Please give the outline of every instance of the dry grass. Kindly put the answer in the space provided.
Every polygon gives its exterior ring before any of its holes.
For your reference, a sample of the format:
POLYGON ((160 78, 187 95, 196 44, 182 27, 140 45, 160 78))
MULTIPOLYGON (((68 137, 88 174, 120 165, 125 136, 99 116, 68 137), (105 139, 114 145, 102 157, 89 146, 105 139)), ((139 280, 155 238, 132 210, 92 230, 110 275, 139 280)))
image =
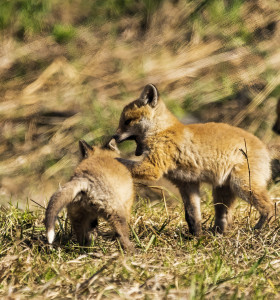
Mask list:
MULTIPOLYGON (((90 143, 105 135, 114 133, 122 106, 138 96, 144 84, 151 82, 157 85, 163 99, 177 116, 184 121, 195 118, 201 121, 223 121, 245 128, 259 136, 266 143, 278 141, 271 129, 275 116, 275 108, 280 89, 280 8, 277 0, 261 1, 207 1, 163 1, 157 10, 143 14, 125 14, 98 24, 97 21, 77 22, 87 16, 83 5, 86 0, 74 0, 63 6, 56 4, 52 16, 42 22, 47 25, 61 20, 72 24, 67 36, 58 36, 57 32, 68 28, 56 26, 56 33, 32 34, 28 31, 23 40, 12 34, 13 30, 1 30, 0 67, 0 202, 4 203, 0 211, 0 297, 9 299, 40 298, 61 299, 120 299, 278 299, 280 292, 280 269, 279 218, 259 232, 253 232, 252 227, 256 222, 257 215, 254 210, 249 217, 249 205, 238 202, 232 230, 225 236, 213 236, 209 229, 213 223, 212 197, 207 186, 202 188, 203 236, 198 239, 189 236, 180 200, 166 194, 166 206, 160 193, 154 196, 155 202, 143 197, 136 201, 131 224, 131 238, 138 251, 130 256, 123 253, 118 243, 110 238, 106 223, 101 224, 100 235, 89 249, 79 248, 63 215, 57 230, 57 242, 51 250, 46 244, 43 222, 44 210, 36 208, 31 200, 27 209, 25 199, 33 199, 44 205, 59 184, 68 180, 78 160, 78 140, 82 138, 90 143)), ((270 194, 275 202, 280 201, 279 183, 270 185, 270 194)), ((134 145, 128 145, 123 151, 130 151, 134 145)), ((150 1, 137 1, 140 10, 142 4, 150 1)))
POLYGON ((203 234, 199 239, 189 236, 183 214, 182 203, 177 201, 168 202, 166 208, 161 198, 152 203, 147 199, 141 199, 135 204, 131 224, 131 238, 136 248, 135 255, 127 255, 120 249, 120 245, 110 236, 110 229, 106 223, 101 223, 98 237, 92 246, 86 249, 78 246, 63 215, 57 230, 57 238, 54 248, 47 247, 42 223, 44 210, 32 212, 27 209, 22 211, 13 206, 6 208, 2 207, 0 214, 0 231, 2 239, 0 251, 1 272, 0 281, 0 294, 1 298, 18 299, 28 298, 49 299, 172 299, 278 299, 280 291, 280 262, 279 258, 280 252, 279 233, 280 223, 278 218, 258 232, 254 232, 251 227, 256 223, 257 215, 254 208, 249 218, 249 206, 243 202, 237 202, 233 227, 226 236, 213 236, 209 229, 213 223, 213 208, 207 187, 203 187, 203 234))
MULTIPOLYGON (((156 84, 170 108, 179 118, 188 119, 191 112, 200 121, 212 120, 228 122, 245 128, 261 137, 267 143, 276 139, 271 130, 275 116, 273 112, 279 91, 280 47, 279 6, 272 0, 269 6, 260 1, 242 3, 237 1, 231 6, 217 0, 200 7, 203 2, 190 2, 180 1, 176 4, 166 1, 148 18, 145 30, 141 29, 141 18, 137 15, 128 15, 99 26, 75 25, 75 36, 66 43, 60 44, 50 35, 27 37, 23 42, 4 32, 0 56, 0 73, 2 78, 0 88, 0 158, 1 197, 5 203, 11 194, 24 199, 29 196, 43 203, 56 188, 58 182, 68 178, 77 162, 77 141, 82 138, 90 142, 101 136, 114 133, 121 108, 124 104, 138 96, 141 88, 148 82, 156 84)), ((67 6, 64 11, 58 8, 62 20, 73 13, 72 8, 67 6)))

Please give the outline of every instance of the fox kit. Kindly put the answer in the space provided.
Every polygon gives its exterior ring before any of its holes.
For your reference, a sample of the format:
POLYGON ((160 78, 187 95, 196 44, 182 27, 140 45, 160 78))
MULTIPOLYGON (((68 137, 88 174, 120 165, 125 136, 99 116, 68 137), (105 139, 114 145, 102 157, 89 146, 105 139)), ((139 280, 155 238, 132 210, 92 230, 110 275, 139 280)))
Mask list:
POLYGON ((120 159, 132 171, 132 176, 139 179, 157 180, 164 175, 179 188, 184 204, 185 210, 185 217, 191 233, 197 236, 201 233, 201 220, 199 186, 201 182, 207 182, 212 184, 215 210, 215 230, 223 234, 231 221, 231 211, 237 195, 254 206, 260 212, 260 218, 255 227, 257 229, 261 228, 265 221, 273 215, 274 206, 268 195, 266 185, 271 176, 270 163, 272 156, 266 146, 255 136, 239 128, 221 123, 213 123, 182 125, 166 107, 164 102, 160 100, 157 88, 150 83, 144 89, 139 99, 132 102, 123 108, 115 138, 118 143, 128 139, 135 140, 137 145, 135 155, 145 154, 142 161, 136 162, 120 159), (247 158, 249 163, 250 173, 249 177, 247 158))
POLYGON ((129 232, 128 223, 130 219, 130 214, 134 196, 134 188, 132 178, 128 169, 122 164, 115 159, 119 153, 116 145, 112 139, 108 145, 112 150, 103 149, 89 146, 85 141, 80 141, 79 144, 83 159, 77 167, 71 180, 55 192, 50 199, 46 212, 45 222, 48 242, 51 244, 54 239, 55 221, 60 210, 67 205, 68 214, 79 243, 87 245, 91 243, 91 233, 97 226, 98 217, 101 216, 108 220, 114 228, 122 245, 125 249, 132 250, 133 248, 129 240, 129 232))
POLYGON ((278 134, 280 134, 280 100, 279 98, 276 108, 277 118, 275 123, 273 127, 273 131, 278 134))

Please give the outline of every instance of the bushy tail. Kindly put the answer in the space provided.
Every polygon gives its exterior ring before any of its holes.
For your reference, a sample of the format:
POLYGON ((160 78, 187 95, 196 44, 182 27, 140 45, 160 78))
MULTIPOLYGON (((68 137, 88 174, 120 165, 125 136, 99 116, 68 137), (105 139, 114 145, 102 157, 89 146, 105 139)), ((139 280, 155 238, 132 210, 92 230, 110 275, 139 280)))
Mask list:
POLYGON ((275 181, 279 176, 280 178, 280 145, 278 144, 273 144, 275 145, 270 145, 268 148, 270 153, 271 161, 272 179, 275 181))
POLYGON ((77 196, 81 191, 86 192, 88 189, 88 181, 84 179, 82 180, 77 179, 73 179, 57 190, 51 197, 46 210, 45 219, 45 223, 48 241, 51 245, 55 236, 55 222, 59 212, 77 196))

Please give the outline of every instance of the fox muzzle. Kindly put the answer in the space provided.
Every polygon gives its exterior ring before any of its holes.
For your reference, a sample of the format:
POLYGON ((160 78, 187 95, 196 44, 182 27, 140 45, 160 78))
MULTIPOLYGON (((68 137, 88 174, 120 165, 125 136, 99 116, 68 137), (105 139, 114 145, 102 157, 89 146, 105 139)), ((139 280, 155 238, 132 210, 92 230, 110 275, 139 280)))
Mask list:
POLYGON ((127 140, 132 140, 136 141, 136 136, 134 135, 127 136, 125 135, 121 135, 115 134, 117 135, 113 135, 112 138, 115 139, 117 143, 120 143, 127 140))

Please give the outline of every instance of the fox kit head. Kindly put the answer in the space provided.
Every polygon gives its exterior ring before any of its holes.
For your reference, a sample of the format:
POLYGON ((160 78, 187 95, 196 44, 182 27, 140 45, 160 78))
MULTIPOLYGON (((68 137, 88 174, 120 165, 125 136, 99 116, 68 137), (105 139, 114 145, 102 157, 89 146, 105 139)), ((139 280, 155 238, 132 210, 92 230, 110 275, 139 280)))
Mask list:
POLYGON ((95 146, 91 146, 86 142, 84 140, 80 140, 79 143, 80 152, 82 157, 82 159, 86 159, 95 154, 96 154, 101 151, 108 150, 110 151, 113 156, 118 156, 120 153, 119 149, 118 149, 116 141, 112 138, 107 142, 100 148, 95 146))
POLYGON ((280 134, 280 100, 279 98, 276 109, 277 117, 276 121, 273 127, 273 131, 278 134, 280 134))
POLYGON ((127 140, 135 140, 137 144, 135 155, 139 156, 144 152, 145 148, 143 143, 146 137, 153 135, 158 131, 162 130, 162 129, 167 123, 166 121, 169 116, 168 124, 170 124, 170 119, 172 120, 174 117, 167 110, 164 103, 160 100, 158 91, 156 87, 151 84, 147 84, 138 99, 125 106, 120 117, 119 126, 114 137, 118 143, 127 140))

